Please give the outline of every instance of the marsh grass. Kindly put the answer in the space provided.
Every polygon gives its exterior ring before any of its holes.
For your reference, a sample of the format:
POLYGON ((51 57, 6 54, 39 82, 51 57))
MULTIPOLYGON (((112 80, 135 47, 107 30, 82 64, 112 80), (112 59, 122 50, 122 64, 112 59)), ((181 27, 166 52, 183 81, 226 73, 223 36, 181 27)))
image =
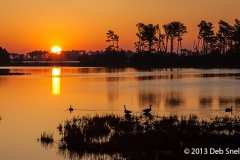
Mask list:
POLYGON ((53 147, 54 142, 53 133, 48 132, 48 133, 45 131, 41 133, 40 140, 38 137, 38 141, 40 141, 42 146, 46 149, 49 149, 53 147))
MULTIPOLYGON (((144 159, 143 156, 146 159, 158 159, 158 157, 172 158, 184 155, 184 148, 226 148, 238 148, 240 143, 240 117, 230 117, 226 116, 222 117, 217 116, 213 118, 201 119, 196 116, 198 115, 180 116, 175 115, 163 116, 147 114, 138 116, 130 115, 121 116, 110 114, 101 116, 97 115, 92 117, 88 116, 74 117, 70 120, 66 120, 64 124, 60 124, 61 132, 59 131, 61 138, 58 144, 58 152, 62 155, 73 155, 77 157, 82 157, 85 153, 102 154, 108 154, 113 156, 117 154, 122 156, 118 158, 135 159, 144 159)), ((51 139, 53 139, 52 135, 47 136, 45 132, 42 137, 50 137, 48 138, 43 138, 43 142, 48 143, 52 143, 51 139)))

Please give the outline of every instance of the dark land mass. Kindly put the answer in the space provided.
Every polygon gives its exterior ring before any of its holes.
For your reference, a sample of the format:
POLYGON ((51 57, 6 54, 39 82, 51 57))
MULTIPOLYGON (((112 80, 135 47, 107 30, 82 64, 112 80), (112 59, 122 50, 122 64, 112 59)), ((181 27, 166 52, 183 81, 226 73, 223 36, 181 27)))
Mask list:
POLYGON ((60 59, 63 57, 56 57, 55 56, 56 60, 45 60, 37 59, 17 60, 5 61, 1 63, 0 62, 0 66, 58 66, 81 67, 119 67, 123 68, 127 67, 140 68, 155 68, 153 67, 160 68, 240 68, 240 54, 233 53, 221 54, 196 55, 181 55, 173 53, 173 54, 156 53, 144 52, 134 53, 130 56, 127 56, 127 52, 121 51, 122 52, 114 51, 110 52, 103 52, 91 55, 85 54, 81 54, 75 59, 60 59))
POLYGON ((0 64, 0 66, 5 67, 15 67, 13 66, 22 67, 46 67, 51 66, 58 67, 56 66, 63 67, 100 67, 119 68, 240 68, 240 62, 239 65, 235 64, 236 65, 173 65, 144 65, 126 64, 115 64, 117 65, 111 64, 112 65, 105 64, 107 65, 101 64, 90 64, 72 63, 11 63, 7 64, 0 64))
POLYGON ((32 73, 28 73, 16 72, 10 72, 10 69, 0 69, 0 76, 4 76, 8 75, 12 76, 10 75, 15 76, 25 75, 29 75, 32 73))
POLYGON ((22 75, 31 75, 31 73, 20 73, 16 72, 12 73, 11 72, 9 73, 0 73, 0 76, 11 75, 9 76, 13 75, 11 76, 19 75, 17 76, 22 75))

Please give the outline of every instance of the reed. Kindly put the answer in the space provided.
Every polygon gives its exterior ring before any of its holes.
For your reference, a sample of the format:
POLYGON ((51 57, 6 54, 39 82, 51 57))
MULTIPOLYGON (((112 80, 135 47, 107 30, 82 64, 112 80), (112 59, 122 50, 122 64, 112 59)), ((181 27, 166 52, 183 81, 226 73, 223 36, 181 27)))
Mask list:
POLYGON ((42 146, 47 149, 49 149, 53 147, 54 140, 53 135, 53 133, 48 132, 48 133, 45 131, 41 133, 40 140, 38 137, 38 141, 40 141, 42 146))

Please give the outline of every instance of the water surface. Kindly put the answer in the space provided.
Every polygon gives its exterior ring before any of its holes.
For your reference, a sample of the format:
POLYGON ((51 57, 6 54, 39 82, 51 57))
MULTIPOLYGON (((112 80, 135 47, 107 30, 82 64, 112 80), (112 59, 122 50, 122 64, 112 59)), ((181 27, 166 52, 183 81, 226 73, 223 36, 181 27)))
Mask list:
POLYGON ((58 138, 58 133, 56 128, 59 123, 78 115, 89 115, 111 113, 123 115, 123 105, 126 105, 127 109, 133 111, 133 115, 140 115, 142 110, 149 107, 152 103, 152 114, 166 115, 173 114, 183 115, 196 114, 200 117, 204 118, 219 115, 224 115, 235 116, 239 114, 240 106, 240 69, 180 69, 176 68, 170 69, 145 69, 123 68, 96 68, 92 67, 82 68, 60 67, 0 67, 1 72, 22 73, 31 73, 26 75, 8 75, 0 76, 0 114, 1 118, 0 123, 0 159, 19 159, 19 157, 26 159, 63 159, 65 158, 57 154, 57 148, 47 150, 37 143, 37 139, 43 131, 54 132, 54 137, 58 138), (233 105, 234 111, 232 115, 225 112, 225 108, 233 105), (75 110, 70 114, 67 110, 71 104, 75 110))

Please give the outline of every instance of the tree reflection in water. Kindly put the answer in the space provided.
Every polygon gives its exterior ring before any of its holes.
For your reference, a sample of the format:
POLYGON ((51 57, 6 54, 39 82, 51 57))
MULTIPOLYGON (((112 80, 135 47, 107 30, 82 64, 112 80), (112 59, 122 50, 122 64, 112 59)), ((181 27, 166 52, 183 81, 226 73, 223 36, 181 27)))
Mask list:
MULTIPOLYGON (((165 159, 169 158, 174 159, 180 156, 184 156, 183 148, 190 148, 195 146, 209 148, 236 148, 239 146, 240 130, 240 117, 217 117, 204 120, 205 119, 199 119, 196 115, 184 116, 179 117, 176 115, 163 116, 155 115, 154 116, 149 113, 138 116, 132 115, 119 116, 111 114, 102 116, 96 115, 92 117, 88 116, 78 117, 74 117, 70 120, 67 120, 62 124, 57 127, 61 137, 59 141, 55 141, 58 149, 58 155, 71 159, 143 159, 158 159, 160 158, 165 159)), ((203 155, 199 155, 197 157, 199 158, 203 155)))

